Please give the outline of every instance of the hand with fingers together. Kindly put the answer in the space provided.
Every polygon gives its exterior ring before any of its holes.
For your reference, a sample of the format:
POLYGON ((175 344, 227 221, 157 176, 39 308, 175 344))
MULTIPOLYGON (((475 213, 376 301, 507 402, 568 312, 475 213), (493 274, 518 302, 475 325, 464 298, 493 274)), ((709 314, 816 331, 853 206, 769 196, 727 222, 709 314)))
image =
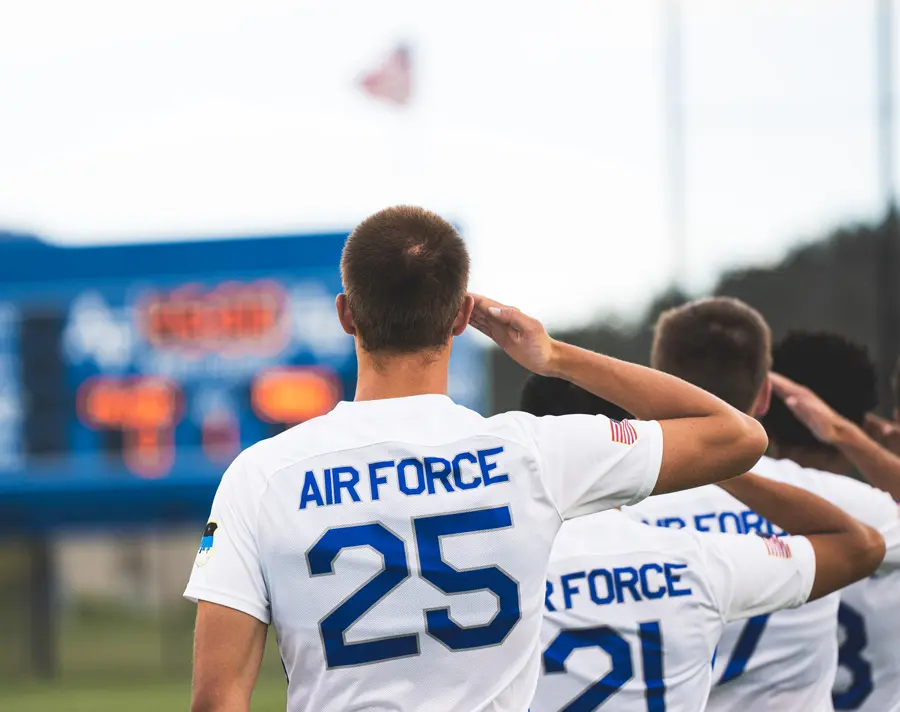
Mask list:
MULTIPOLYGON (((896 500, 900 501, 900 458, 887 441, 893 432, 885 433, 884 428, 875 417, 868 418, 864 429, 835 411, 811 390, 779 374, 771 373, 770 379, 775 392, 798 419, 821 441, 835 447, 841 451, 870 484, 891 494, 896 500), (870 436, 870 428, 880 428, 882 438, 870 436)), ((890 426, 890 421, 882 421, 890 426)))
POLYGON ((798 384, 786 377, 776 373, 770 373, 770 379, 775 394, 781 398, 797 419, 801 421, 821 442, 834 445, 841 435, 841 431, 849 425, 848 421, 835 411, 817 395, 807 387, 798 384))
POLYGON ((555 375, 553 367, 555 344, 540 321, 523 313, 516 308, 507 306, 483 296, 472 294, 475 303, 469 324, 489 337, 515 361, 525 368, 539 375, 555 375))

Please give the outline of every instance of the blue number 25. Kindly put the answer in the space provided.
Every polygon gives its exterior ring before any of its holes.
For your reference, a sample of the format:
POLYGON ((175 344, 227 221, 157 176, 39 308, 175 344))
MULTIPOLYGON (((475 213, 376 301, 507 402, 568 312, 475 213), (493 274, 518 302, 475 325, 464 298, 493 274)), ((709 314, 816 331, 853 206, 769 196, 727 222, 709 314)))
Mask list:
MULTIPOLYGON (((421 577, 447 595, 489 590, 497 597, 498 611, 491 620, 482 625, 462 626, 453 620, 448 607, 425 610, 425 631, 454 652, 500 644, 521 619, 518 583, 497 566, 472 569, 457 569, 442 558, 441 537, 497 530, 513 526, 509 506, 494 508, 415 518, 413 523, 421 577)), ((382 554, 384 568, 324 617, 319 624, 328 668, 345 667, 416 655, 419 651, 419 633, 402 634, 374 640, 349 643, 345 641, 345 632, 376 604, 410 576, 405 541, 379 522, 327 529, 306 554, 310 576, 333 575, 335 562, 342 549, 367 546, 382 554)))

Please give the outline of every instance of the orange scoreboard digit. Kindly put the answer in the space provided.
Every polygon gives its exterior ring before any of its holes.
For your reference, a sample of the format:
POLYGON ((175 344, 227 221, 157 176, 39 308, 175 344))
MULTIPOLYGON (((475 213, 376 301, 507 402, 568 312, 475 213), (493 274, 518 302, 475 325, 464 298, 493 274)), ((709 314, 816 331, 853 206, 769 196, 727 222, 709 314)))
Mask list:
POLYGON ((341 383, 332 371, 316 367, 304 367, 297 366, 273 368, 263 372, 254 379, 251 386, 251 405, 258 418, 268 423, 294 425, 329 412, 342 399, 341 383))
POLYGON ((182 416, 182 399, 180 390, 176 384, 166 379, 154 377, 137 377, 127 378, 99 376, 86 380, 80 387, 77 394, 78 413, 82 421, 92 428, 120 432, 123 436, 123 455, 126 463, 137 474, 144 477, 160 477, 168 471, 174 457, 173 431, 182 416))

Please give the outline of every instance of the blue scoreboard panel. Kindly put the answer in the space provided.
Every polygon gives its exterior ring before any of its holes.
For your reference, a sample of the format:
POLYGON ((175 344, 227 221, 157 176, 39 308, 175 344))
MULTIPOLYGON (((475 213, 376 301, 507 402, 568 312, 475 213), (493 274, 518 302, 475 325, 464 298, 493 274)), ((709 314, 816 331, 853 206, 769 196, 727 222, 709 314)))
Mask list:
MULTIPOLYGON (((357 373, 353 342, 341 329, 334 312, 334 297, 340 290, 339 257, 346 233, 61 249, 36 241, 0 242, 0 533, 25 532, 72 524, 123 524, 203 518, 222 471, 242 448, 328 411, 341 399, 352 398, 357 373)), ((456 344, 451 364, 451 396, 457 401, 482 412, 486 404, 486 360, 482 349, 465 334, 456 344)))

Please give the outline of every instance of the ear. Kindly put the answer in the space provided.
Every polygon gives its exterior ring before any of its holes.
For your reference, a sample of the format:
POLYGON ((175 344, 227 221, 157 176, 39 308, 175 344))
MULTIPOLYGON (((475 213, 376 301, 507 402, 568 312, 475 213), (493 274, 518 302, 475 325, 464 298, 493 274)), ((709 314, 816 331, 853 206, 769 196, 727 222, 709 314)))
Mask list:
POLYGON ((357 334, 356 328, 350 311, 347 299, 345 294, 341 293, 336 298, 336 306, 339 320, 344 331, 348 334, 355 337, 357 334))
POLYGON ((771 404, 772 386, 770 379, 766 377, 753 405, 752 416, 758 418, 765 416, 769 409, 771 404))
POLYGON ((474 308, 474 296, 467 294, 453 323, 452 336, 456 337, 462 334, 468 324, 474 308))

